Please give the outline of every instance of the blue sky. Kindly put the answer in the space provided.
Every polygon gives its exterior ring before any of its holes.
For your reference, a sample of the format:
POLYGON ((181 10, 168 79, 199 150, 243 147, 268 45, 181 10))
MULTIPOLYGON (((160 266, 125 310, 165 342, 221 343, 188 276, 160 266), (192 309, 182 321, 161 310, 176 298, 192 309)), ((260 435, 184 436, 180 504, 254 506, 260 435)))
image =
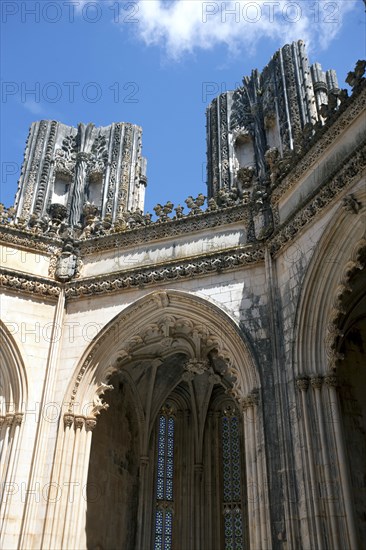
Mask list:
POLYGON ((206 188, 205 165, 206 148, 205 109, 209 102, 223 90, 236 88, 253 67, 262 69, 276 50, 286 42, 302 38, 306 41, 311 62, 319 61, 325 69, 336 68, 341 87, 345 87, 344 79, 357 60, 365 57, 365 6, 362 0, 310 1, 263 0, 235 2, 202 2, 198 0, 178 0, 174 1, 142 0, 135 2, 71 0, 41 1, 1 0, 2 45, 1 62, 1 201, 8 205, 13 203, 29 126, 34 120, 53 119, 71 125, 81 122, 93 122, 98 126, 123 121, 141 125, 143 129, 143 154, 148 158, 148 183, 145 210, 150 211, 157 202, 164 203, 169 200, 178 205, 190 194, 195 196, 206 188))

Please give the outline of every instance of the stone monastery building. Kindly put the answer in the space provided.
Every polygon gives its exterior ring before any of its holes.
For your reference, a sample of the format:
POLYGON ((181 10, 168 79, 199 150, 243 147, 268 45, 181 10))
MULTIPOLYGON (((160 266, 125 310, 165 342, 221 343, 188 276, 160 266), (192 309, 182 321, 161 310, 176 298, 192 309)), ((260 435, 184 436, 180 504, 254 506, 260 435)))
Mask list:
POLYGON ((97 128, 92 124, 69 127, 55 121, 38 121, 31 126, 14 208, 1 209, 2 260, 0 417, 1 437, 1 548, 25 550, 268 550, 272 549, 359 550, 366 539, 366 282, 366 185, 365 62, 359 61, 347 77, 352 93, 339 89, 335 72, 310 63, 301 40, 278 50, 263 71, 244 78, 242 87, 219 95, 207 109, 207 196, 188 197, 185 205, 157 204, 154 216, 143 213, 147 162, 142 156, 141 128, 125 122, 97 128))

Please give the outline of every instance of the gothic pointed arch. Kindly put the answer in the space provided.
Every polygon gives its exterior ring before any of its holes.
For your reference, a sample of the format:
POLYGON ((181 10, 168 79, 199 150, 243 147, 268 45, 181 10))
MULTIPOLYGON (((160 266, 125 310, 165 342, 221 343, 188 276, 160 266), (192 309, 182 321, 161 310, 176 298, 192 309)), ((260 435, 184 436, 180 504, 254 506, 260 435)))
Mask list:
POLYGON ((25 367, 18 347, 13 337, 4 323, 0 320, 0 370, 1 374, 0 381, 0 545, 2 545, 6 530, 7 514, 12 502, 12 497, 3 498, 3 491, 14 483, 17 470, 18 456, 20 445, 21 430, 24 413, 27 405, 28 387, 25 367))
POLYGON ((0 350, 1 372, 0 389, 1 387, 1 415, 12 414, 17 413, 22 414, 27 400, 27 381, 25 367, 18 347, 12 335, 4 323, 0 319, 0 350))
POLYGON ((366 411, 363 396, 366 390, 366 373, 364 366, 366 343, 366 211, 366 191, 360 187, 351 195, 345 197, 329 223, 309 266, 298 307, 298 320, 296 325, 294 365, 297 378, 300 431, 303 443, 300 447, 308 483, 304 490, 308 495, 307 505, 309 517, 315 517, 315 528, 312 533, 315 545, 323 544, 326 539, 331 546, 340 545, 356 550, 365 536, 366 526, 363 515, 366 497, 361 479, 366 468, 366 448, 364 436, 366 428, 366 411))
POLYGON ((344 198, 328 225, 317 247, 308 267, 297 308, 297 313, 294 331, 294 364, 296 376, 305 374, 310 375, 315 372, 326 374, 334 369, 337 357, 334 351, 335 326, 339 315, 340 300, 343 294, 347 291, 349 278, 353 272, 363 268, 359 258, 366 243, 366 191, 360 186, 357 192, 344 198), (358 204, 356 211, 349 207, 350 203, 358 204))
POLYGON ((101 396, 107 388, 111 374, 136 357, 149 356, 149 344, 157 338, 163 340, 159 352, 154 351, 155 356, 165 357, 175 353, 181 353, 196 362, 192 369, 204 369, 208 359, 217 363, 222 375, 231 380, 230 389, 236 399, 242 402, 248 394, 260 387, 259 372, 249 346, 237 324, 229 315, 207 300, 180 291, 170 290, 150 293, 124 310, 106 326, 91 344, 82 359, 65 396, 69 413, 96 417, 103 408, 101 396))
POLYGON ((225 313, 207 300, 184 292, 169 290, 148 294, 124 310, 107 325, 85 353, 70 384, 65 401, 66 407, 59 433, 59 451, 64 461, 54 472, 54 482, 61 485, 65 479, 87 488, 74 505, 79 515, 77 525, 69 524, 72 514, 68 493, 59 502, 49 504, 48 516, 65 515, 52 532, 53 526, 46 524, 43 548, 51 547, 56 540, 62 540, 63 547, 112 547, 119 541, 124 548, 159 548, 159 537, 187 547, 193 542, 196 549, 204 548, 205 540, 215 525, 217 537, 212 539, 212 548, 219 549, 227 536, 237 548, 250 536, 252 545, 267 544, 269 537, 268 503, 263 423, 259 402, 260 382, 257 365, 238 325, 225 313), (234 455, 229 482, 223 473, 225 451, 234 455), (225 493, 224 483, 242 487, 225 493), (202 503, 207 500, 211 504, 203 514, 202 503), (220 443, 214 449, 209 442, 216 438, 220 443), (248 492, 253 490, 259 493, 248 497, 248 492), (257 449, 261 450, 258 460, 257 449))

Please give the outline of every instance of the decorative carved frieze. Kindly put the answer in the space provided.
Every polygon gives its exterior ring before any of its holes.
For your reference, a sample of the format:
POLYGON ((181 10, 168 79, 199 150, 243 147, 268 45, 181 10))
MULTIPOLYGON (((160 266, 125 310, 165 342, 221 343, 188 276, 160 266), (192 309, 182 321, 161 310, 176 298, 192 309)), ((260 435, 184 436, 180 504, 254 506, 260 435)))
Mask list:
POLYGON ((337 174, 330 179, 324 181, 321 186, 305 206, 300 207, 297 213, 287 222, 282 226, 276 230, 271 239, 269 245, 272 253, 276 252, 287 242, 293 240, 298 232, 317 215, 347 187, 351 186, 360 176, 366 165, 366 144, 362 143, 356 152, 355 150, 344 163, 342 169, 338 170, 337 174))
POLYGON ((366 108, 366 87, 359 96, 350 99, 350 103, 344 111, 340 112, 339 116, 333 123, 331 127, 325 127, 324 131, 314 143, 310 149, 303 155, 301 159, 298 159, 289 165, 290 173, 284 177, 281 181, 277 180, 277 186, 271 191, 271 198, 272 204, 276 204, 285 193, 298 182, 305 173, 308 172, 310 167, 315 165, 324 154, 325 150, 335 142, 348 126, 350 126, 354 121, 366 108))
POLYGON ((0 286, 4 287, 8 290, 12 290, 17 292, 21 291, 22 293, 36 295, 46 297, 56 300, 60 293, 60 286, 55 282, 38 277, 11 270, 7 270, 3 268, 0 274, 0 286))
POLYGON ((107 276, 82 279, 78 282, 74 281, 66 285, 66 295, 69 300, 79 296, 94 295, 116 292, 125 289, 138 287, 139 288, 152 285, 163 282, 170 282, 202 275, 234 269, 257 262, 264 261, 264 250, 259 248, 244 248, 240 251, 214 255, 210 256, 202 256, 195 260, 179 263, 174 262, 158 268, 142 268, 127 272, 121 272, 113 273, 107 276))

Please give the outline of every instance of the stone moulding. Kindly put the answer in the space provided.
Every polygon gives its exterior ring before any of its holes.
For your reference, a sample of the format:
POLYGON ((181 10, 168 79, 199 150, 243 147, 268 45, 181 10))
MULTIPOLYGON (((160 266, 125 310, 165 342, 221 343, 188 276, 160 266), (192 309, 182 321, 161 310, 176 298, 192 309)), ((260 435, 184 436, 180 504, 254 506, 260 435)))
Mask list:
POLYGON ((161 239, 193 233, 197 231, 203 230, 238 222, 242 222, 247 227, 249 223, 249 207, 241 204, 212 212, 205 212, 175 220, 171 219, 161 224, 157 223, 106 236, 93 238, 83 241, 79 241, 80 245, 80 250, 83 255, 89 255, 97 251, 115 249, 113 248, 134 245, 155 241, 161 239))
POLYGON ((272 191, 271 198, 272 204, 277 204, 280 199, 287 191, 293 187, 296 183, 320 158, 328 147, 337 140, 339 136, 347 127, 351 125, 358 116, 363 112, 366 107, 366 87, 361 94, 355 97, 351 105, 342 112, 339 117, 327 129, 314 144, 304 155, 292 169, 289 174, 284 177, 276 186, 272 191))
POLYGON ((0 287, 3 287, 9 290, 19 292, 46 297, 56 300, 60 293, 61 287, 57 282, 40 277, 29 275, 25 273, 12 270, 8 270, 3 267, 0 276, 0 287))
POLYGON ((342 169, 337 172, 335 176, 325 181, 320 188, 318 188, 306 202, 305 205, 300 205, 297 211, 281 226, 274 233, 269 243, 271 253, 274 254, 286 243, 294 239, 297 233, 308 223, 339 194, 347 187, 359 180, 366 167, 366 142, 364 142, 349 156, 349 160, 343 165, 342 169))
POLYGON ((62 240, 46 236, 33 234, 28 230, 24 230, 8 225, 0 225, 0 242, 6 244, 18 246, 25 249, 30 252, 42 252, 50 255, 54 254, 56 250, 62 248, 62 240))
MULTIPOLYGON (((148 267, 70 282, 65 285, 66 299, 109 293, 131 288, 138 288, 190 278, 208 275, 218 271, 225 271, 239 269, 245 265, 253 264, 264 260, 264 249, 253 244, 245 247, 229 250, 224 253, 209 255, 203 255, 189 261, 169 262, 155 268, 148 267)), ((311 199, 302 207, 281 227, 277 229, 268 243, 272 254, 276 253, 287 243, 293 240, 298 232, 306 225, 346 187, 352 185, 366 167, 366 147, 364 143, 359 148, 332 180, 324 182, 321 188, 316 191, 311 199)), ((58 282, 4 269, 1 279, 1 285, 13 290, 21 290, 28 293, 51 297, 57 297, 61 288, 58 282)), ((110 247, 113 242, 115 247, 133 241, 136 235, 141 233, 141 239, 146 243, 146 228, 138 230, 134 230, 117 236, 101 238, 94 243, 103 247, 103 241, 107 240, 106 250, 110 247)), ((169 231, 176 224, 172 222, 157 227, 156 239, 161 238, 159 234, 160 229, 165 236, 175 235, 169 231)), ((197 224, 197 220, 205 224, 206 215, 199 215, 187 220, 188 224, 187 233, 192 230, 192 225, 197 224)), ((243 210, 242 206, 229 208, 236 222, 236 215, 240 216, 243 210)), ((49 243, 48 248, 49 254, 52 240, 42 238, 42 244, 49 243)), ((100 249, 93 246, 93 252, 100 249)), ((7 232, 1 231, 0 236, 7 232)), ((87 246, 91 246, 88 241, 87 246)))
POLYGON ((260 248, 244 248, 224 253, 207 256, 201 256, 194 260, 168 263, 154 268, 149 267, 145 268, 138 268, 133 270, 113 273, 106 276, 102 276, 71 282, 66 284, 65 291, 66 298, 70 299, 82 296, 87 296, 108 293, 131 288, 143 288, 147 286, 207 275, 219 271, 227 271, 258 262, 264 261, 264 249, 260 248))

